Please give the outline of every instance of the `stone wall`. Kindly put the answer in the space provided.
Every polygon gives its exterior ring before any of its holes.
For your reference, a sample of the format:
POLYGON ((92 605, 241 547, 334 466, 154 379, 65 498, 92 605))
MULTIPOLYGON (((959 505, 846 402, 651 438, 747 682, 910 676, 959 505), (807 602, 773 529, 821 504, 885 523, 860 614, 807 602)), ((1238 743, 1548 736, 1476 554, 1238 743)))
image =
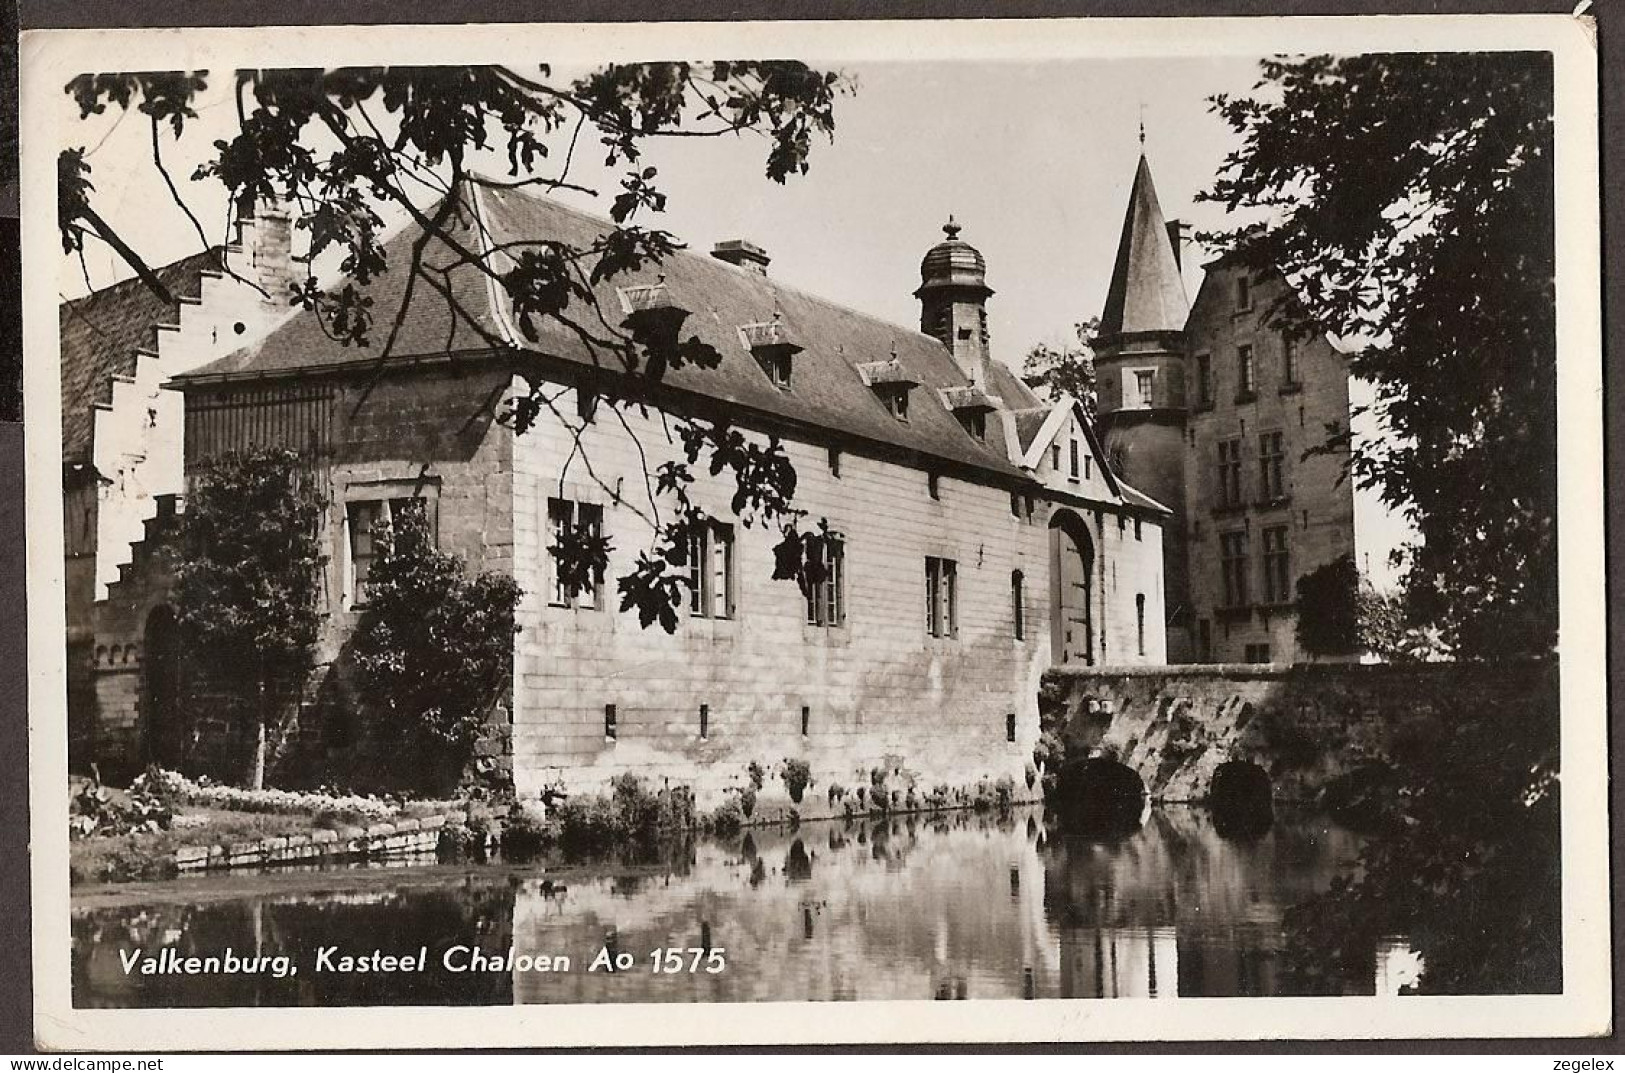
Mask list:
POLYGON ((1067 740, 1070 755, 1098 754, 1122 763, 1139 773, 1151 797, 1164 801, 1205 800, 1216 768, 1229 759, 1255 763, 1269 773, 1277 800, 1311 803, 1329 782, 1367 762, 1385 760, 1396 746, 1432 741, 1454 719, 1528 719, 1548 722, 1555 742, 1558 708, 1556 666, 1531 662, 1509 662, 1491 665, 1440 663, 1403 665, 1303 664, 1293 666, 1244 664, 1142 668, 1066 669, 1051 671, 1044 680, 1045 721, 1067 740))
MULTIPOLYGON (((1009 490, 941 475, 933 499, 926 470, 796 441, 785 445, 798 477, 795 502, 815 521, 823 517, 845 538, 845 622, 835 628, 807 625, 804 596, 794 583, 771 580, 777 531, 735 524, 734 613, 730 619, 683 616, 673 635, 620 611, 612 579, 597 608, 553 607, 548 500, 556 497, 599 506, 612 547, 610 577, 627 570, 653 537, 649 519, 672 503, 649 501, 640 451, 651 469, 681 454, 658 414, 642 415, 628 406, 619 418, 602 408, 580 435, 592 472, 578 456, 568 467, 574 435, 562 422, 545 420, 515 443, 514 574, 528 595, 521 607, 514 720, 516 782, 523 795, 557 783, 576 791, 603 791, 609 778, 627 772, 694 785, 702 808, 717 804, 728 786, 744 786, 751 762, 771 770, 791 756, 811 765, 817 796, 834 782, 852 790, 869 784, 873 767, 886 768, 891 788, 960 786, 1007 775, 1020 785, 1038 733, 1036 696, 1039 676, 1049 661, 1048 518, 1042 502, 1030 519, 1012 512, 1009 490), (924 623, 926 556, 952 559, 958 566, 958 637, 930 637, 924 623), (1011 581, 1015 569, 1024 572, 1024 637, 1016 638, 1011 581), (606 705, 615 706, 615 737, 606 734, 606 705)), ((732 519, 730 481, 701 475, 690 493, 714 518, 732 519)), ((562 415, 578 412, 568 389, 554 403, 562 415)))

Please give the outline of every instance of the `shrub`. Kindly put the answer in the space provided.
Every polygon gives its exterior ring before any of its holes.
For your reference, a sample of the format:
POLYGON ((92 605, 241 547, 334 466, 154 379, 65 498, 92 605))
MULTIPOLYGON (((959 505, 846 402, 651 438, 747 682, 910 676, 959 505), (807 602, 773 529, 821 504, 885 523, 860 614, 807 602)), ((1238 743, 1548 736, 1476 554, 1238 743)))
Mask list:
POLYGON ((1014 781, 1010 776, 1006 775, 1001 777, 994 783, 994 802, 997 808, 1003 811, 1010 809, 1014 799, 1014 781))
POLYGON ((70 802, 70 838, 98 836, 150 833, 169 829, 173 822, 174 812, 167 799, 156 794, 138 778, 123 801, 112 791, 98 783, 87 783, 70 802))
POLYGON ((767 773, 765 769, 760 763, 753 761, 747 765, 747 776, 752 789, 759 792, 764 788, 767 773))
POLYGON ((705 825, 708 830, 717 835, 726 837, 737 834, 744 825, 745 817, 738 803, 730 800, 723 803, 707 818, 705 825))
POLYGON ((804 792, 812 783, 810 765, 804 759, 790 758, 784 761, 782 777, 791 801, 798 805, 802 802, 804 792))
POLYGON ((842 785, 838 783, 832 783, 829 787, 828 792, 828 796, 831 807, 840 802, 846 796, 847 792, 846 788, 842 785))
POLYGON ((420 784, 441 789, 457 783, 471 759, 475 745, 486 733, 490 711, 505 691, 510 678, 515 608, 522 593, 511 577, 494 571, 469 576, 462 559, 434 548, 424 510, 396 509, 390 525, 378 525, 372 535, 378 550, 368 578, 368 602, 354 637, 353 650, 367 696, 385 718, 384 735, 396 738, 418 762, 415 775, 420 784))
POLYGON ((649 791, 640 778, 632 774, 624 774, 611 780, 611 794, 569 798, 557 808, 558 840, 573 849, 600 849, 619 841, 649 842, 662 835, 678 833, 693 826, 695 820, 692 791, 687 786, 665 787, 656 792, 649 791))
POLYGON ((738 805, 744 817, 749 818, 753 815, 758 793, 754 788, 746 787, 738 790, 738 805))
POLYGON ((511 810, 503 827, 502 844, 504 854, 521 857, 534 855, 544 850, 559 839, 560 823, 535 808, 518 806, 511 810))

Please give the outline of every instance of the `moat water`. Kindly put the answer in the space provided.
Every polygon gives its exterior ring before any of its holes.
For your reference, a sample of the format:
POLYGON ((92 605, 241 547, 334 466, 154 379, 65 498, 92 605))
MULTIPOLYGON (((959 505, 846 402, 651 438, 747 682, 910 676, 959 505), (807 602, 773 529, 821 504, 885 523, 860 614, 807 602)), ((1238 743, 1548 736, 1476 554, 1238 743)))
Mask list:
MULTIPOLYGON (((645 860, 447 865, 434 862, 213 877, 74 891, 73 964, 74 1002, 81 1006, 252 1006, 605 1002, 1249 996, 1291 994, 1283 915, 1345 870, 1359 850, 1359 837, 1318 817, 1281 815, 1267 832, 1243 838, 1221 836, 1204 809, 1153 809, 1137 831, 1110 841, 1070 834, 1031 809, 998 816, 962 812, 752 830, 728 839, 695 839, 645 860), (182 972, 190 958, 252 959, 258 972, 182 972), (346 972, 342 957, 365 958, 377 953, 402 959, 411 967, 346 972)), ((1341 981, 1346 994, 1392 993, 1415 973, 1415 960, 1397 939, 1341 981)))

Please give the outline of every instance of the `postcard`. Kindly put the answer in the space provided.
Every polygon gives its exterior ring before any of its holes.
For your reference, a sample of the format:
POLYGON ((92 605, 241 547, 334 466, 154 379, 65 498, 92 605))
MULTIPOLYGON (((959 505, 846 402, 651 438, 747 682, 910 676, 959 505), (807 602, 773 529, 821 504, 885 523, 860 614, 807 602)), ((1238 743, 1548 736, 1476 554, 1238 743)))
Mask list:
POLYGON ((1607 826, 1597 59, 1587 20, 1550 16, 298 27, 30 31, 22 42, 30 712, 37 1037, 47 1050, 501 1047, 1583 1035, 1607 1032, 1612 1005, 1607 826))

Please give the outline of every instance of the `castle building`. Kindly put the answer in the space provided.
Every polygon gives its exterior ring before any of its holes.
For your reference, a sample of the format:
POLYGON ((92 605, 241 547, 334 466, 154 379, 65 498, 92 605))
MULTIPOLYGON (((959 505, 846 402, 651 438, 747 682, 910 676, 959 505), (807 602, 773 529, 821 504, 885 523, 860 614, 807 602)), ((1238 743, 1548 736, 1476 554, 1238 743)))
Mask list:
POLYGON ((1348 445, 1327 449, 1330 440, 1350 430, 1350 375, 1347 357, 1328 338, 1293 339, 1273 325, 1272 309, 1292 296, 1279 273, 1260 273, 1223 258, 1207 264, 1194 303, 1188 301, 1181 271, 1182 228, 1164 217, 1144 154, 1137 166, 1096 344, 1098 414, 1108 457, 1119 475, 1171 509, 1164 540, 1168 656, 1172 662, 1292 662, 1309 658, 1297 641, 1296 580, 1356 550, 1354 489, 1343 475, 1348 445))
MULTIPOLYGON (((595 303, 612 320, 653 308, 722 355, 715 368, 671 367, 661 379, 629 377, 555 322, 520 331, 506 293, 437 241, 424 254, 445 292, 408 288, 403 269, 376 278, 369 288, 378 324, 400 323, 390 357, 338 344, 307 311, 243 318, 247 296, 204 271, 201 302, 180 310, 181 333, 196 346, 154 390, 183 414, 179 435, 136 430, 147 459, 165 458, 138 498, 98 485, 141 533, 118 547, 79 548, 109 581, 89 598, 78 702, 86 712, 79 757, 199 767, 207 741, 189 704, 169 594, 186 481, 222 453, 277 446, 302 452, 327 493, 325 624, 314 675, 280 763, 315 766, 353 746, 350 714, 366 702, 345 685, 346 646, 365 605, 373 525, 407 509, 425 512, 438 545, 476 569, 508 572, 523 589, 509 691, 493 713, 493 745, 523 795, 554 786, 601 791, 605 778, 628 771, 689 784, 713 802, 753 764, 805 758, 818 784, 866 785, 877 768, 923 788, 1027 777, 1038 729, 1038 678, 1052 665, 1165 663, 1164 506, 1110 469, 1103 442, 1076 399, 1041 402, 991 353, 987 264, 952 220, 920 263, 920 331, 883 322, 777 282, 762 247, 738 240, 596 284, 595 303), (689 494, 716 521, 702 549, 676 631, 640 627, 635 612, 622 612, 612 584, 654 536, 648 519, 663 506, 649 475, 684 455, 669 418, 723 419, 756 443, 779 440, 797 471, 795 505, 832 529, 828 578, 809 592, 771 577, 778 532, 748 525, 733 511, 731 481, 699 472, 689 494), (568 527, 610 538, 608 574, 583 591, 562 586, 550 545, 568 527), (521 435, 499 419, 508 403, 539 383, 551 402, 521 435)), ((527 192, 468 187, 458 241, 490 252, 523 237, 590 246, 611 225, 527 192)), ((287 221, 269 218, 224 256, 273 273, 288 261, 287 221)), ((405 265, 420 234, 408 227, 387 245, 390 265, 405 265)))

